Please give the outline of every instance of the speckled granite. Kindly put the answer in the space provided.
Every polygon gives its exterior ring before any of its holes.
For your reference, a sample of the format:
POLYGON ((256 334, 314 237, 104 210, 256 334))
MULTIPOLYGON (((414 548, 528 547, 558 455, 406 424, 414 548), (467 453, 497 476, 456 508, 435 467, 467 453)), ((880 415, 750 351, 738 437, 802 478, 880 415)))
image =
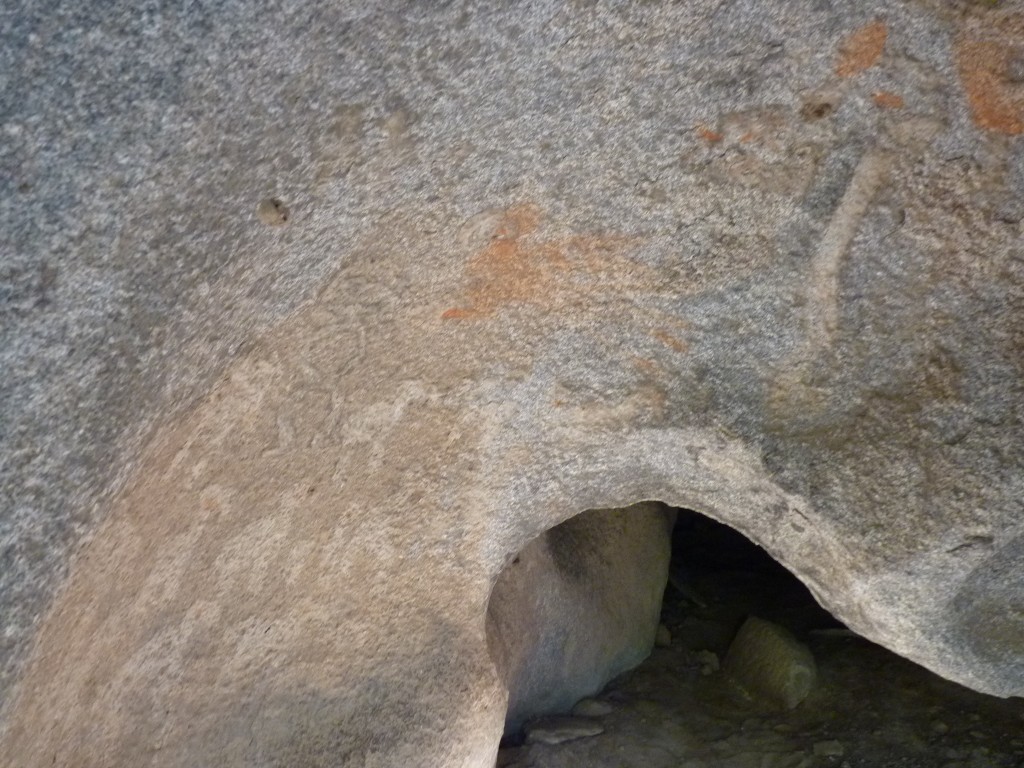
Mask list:
POLYGON ((12 0, 0 9, 0 646, 6 749, 31 766, 67 750, 94 764, 268 764, 382 764, 484 765, 493 757, 505 705, 481 636, 488 588, 512 552, 573 512, 652 498, 700 510, 739 528, 789 566, 849 626, 955 680, 1000 695, 1024 693, 1023 217, 1024 213, 1024 9, 1019 2, 670 2, 77 4, 12 0))

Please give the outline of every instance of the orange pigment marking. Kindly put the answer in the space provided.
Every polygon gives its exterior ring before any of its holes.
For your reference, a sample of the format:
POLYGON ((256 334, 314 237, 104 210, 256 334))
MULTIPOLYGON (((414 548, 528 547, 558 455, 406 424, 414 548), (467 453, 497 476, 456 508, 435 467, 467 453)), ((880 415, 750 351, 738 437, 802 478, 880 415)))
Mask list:
POLYGON ((661 371, 657 363, 649 359, 633 356, 633 364, 637 369, 649 376, 655 375, 661 371))
POLYGON ((841 77, 850 77, 863 71, 876 64, 883 52, 888 33, 886 25, 881 21, 876 21, 858 29, 844 40, 839 49, 839 56, 836 68, 836 74, 841 77))
POLYGON ((666 331, 662 330, 655 330, 651 335, 656 339, 660 341, 673 350, 679 353, 686 353, 689 349, 689 345, 666 331))
POLYGON ((725 137, 721 132, 715 131, 708 127, 700 124, 696 129, 699 136, 710 143, 718 143, 725 137))
POLYGON ((596 292, 628 290, 643 270, 620 255, 631 240, 623 236, 581 235, 545 240, 535 237, 540 226, 541 212, 536 205, 524 204, 508 209, 492 233, 489 242, 469 260, 466 270, 467 280, 466 300, 463 306, 451 308, 442 313, 442 319, 483 318, 506 306, 516 304, 532 304, 547 310, 555 310, 578 305, 581 297, 596 292))
POLYGON ((1010 83, 1007 77, 1007 70, 1014 50, 1008 46, 991 40, 963 39, 955 44, 957 66, 975 124, 981 128, 1009 135, 1019 135, 1024 133, 1024 88, 1010 83))
POLYGON ((903 107, 905 103, 903 98, 899 95, 895 93, 887 91, 879 91, 872 94, 872 99, 877 106, 888 109, 899 109, 903 107))

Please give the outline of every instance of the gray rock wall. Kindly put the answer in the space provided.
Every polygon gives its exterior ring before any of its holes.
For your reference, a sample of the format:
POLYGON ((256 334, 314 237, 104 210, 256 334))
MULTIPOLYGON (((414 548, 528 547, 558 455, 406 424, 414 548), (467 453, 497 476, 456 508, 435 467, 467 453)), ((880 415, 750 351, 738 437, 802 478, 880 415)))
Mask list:
POLYGON ((0 530, 1 751, 28 765, 73 760, 109 765, 234 763, 486 765, 505 717, 502 687, 486 649, 484 619, 489 588, 511 553, 573 512, 655 499, 704 512, 743 531, 803 578, 825 606, 856 630, 952 679, 999 696, 1024 693, 1022 505, 1024 97, 1019 70, 1024 10, 1018 2, 738 2, 254 5, 8 3, 0 13, 0 530), (274 196, 290 210, 287 226, 267 225, 258 206, 274 196))

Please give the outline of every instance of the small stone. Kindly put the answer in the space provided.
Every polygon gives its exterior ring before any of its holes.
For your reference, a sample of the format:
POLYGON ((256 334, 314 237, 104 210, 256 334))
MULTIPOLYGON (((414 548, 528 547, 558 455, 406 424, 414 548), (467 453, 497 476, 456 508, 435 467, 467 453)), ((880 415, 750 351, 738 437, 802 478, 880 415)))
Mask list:
POLYGON ((577 702, 572 709, 572 715, 582 717, 602 717, 612 713, 615 707, 607 701, 591 698, 584 698, 577 702))
POLYGON ((592 736, 598 735, 604 732, 604 728, 595 721, 579 717, 559 716, 553 716, 539 719, 526 724, 524 728, 527 743, 535 743, 552 745, 592 736))
POLYGON ((707 676, 712 674, 720 669, 720 664, 719 657, 713 652, 706 650, 696 651, 695 658, 700 665, 702 675, 707 676))
POLYGON ((742 626, 730 647, 723 666, 724 671, 748 693, 788 709, 793 709, 808 696, 816 679, 816 664, 808 648, 796 640, 787 630, 773 623, 751 616, 742 626))
POLYGON ((813 752, 815 756, 824 757, 841 757, 844 753, 844 749, 842 744, 836 740, 819 741, 813 745, 813 752))
POLYGON ((969 731, 972 738, 980 740, 985 738, 985 734, 981 732, 976 730, 969 731))
POLYGON ((949 730, 949 726, 945 723, 941 721, 936 721, 931 724, 931 728, 932 732, 938 735, 946 734, 949 730))
POLYGON ((671 645, 672 638, 670 630, 663 624, 659 624, 657 630, 655 640, 655 646, 664 648, 665 647, 670 647, 671 645))

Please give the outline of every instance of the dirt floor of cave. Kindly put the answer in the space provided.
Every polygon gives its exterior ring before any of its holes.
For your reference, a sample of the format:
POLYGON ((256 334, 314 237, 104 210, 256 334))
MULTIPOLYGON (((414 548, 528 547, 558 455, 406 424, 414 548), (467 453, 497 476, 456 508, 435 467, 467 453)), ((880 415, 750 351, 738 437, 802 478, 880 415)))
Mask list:
POLYGON ((950 682, 844 629, 816 604, 804 587, 774 562, 730 556, 688 570, 681 588, 667 588, 662 621, 672 632, 671 646, 656 648, 645 664, 613 681, 596 697, 613 705, 613 712, 599 719, 604 733, 556 745, 536 744, 504 747, 499 753, 498 768, 818 768, 1024 768, 1024 699, 1004 700, 981 695, 950 682), (810 647, 818 667, 818 680, 809 698, 792 711, 773 711, 743 696, 719 671, 708 674, 708 650, 722 659, 740 623, 751 614, 782 624, 810 647))

